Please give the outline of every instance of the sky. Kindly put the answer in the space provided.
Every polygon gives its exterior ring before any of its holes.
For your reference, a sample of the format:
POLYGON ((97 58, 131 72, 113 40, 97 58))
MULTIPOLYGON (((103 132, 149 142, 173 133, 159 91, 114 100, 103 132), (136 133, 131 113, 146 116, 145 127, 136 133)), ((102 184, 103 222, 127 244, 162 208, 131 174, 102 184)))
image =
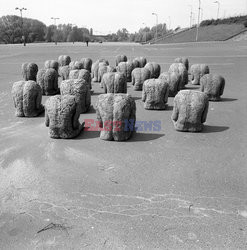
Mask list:
MULTIPOLYGON (((197 23, 199 0, 110 0, 37 0, 0 0, 1 5, 0 12, 0 16, 7 15, 20 15, 19 11, 15 10, 15 7, 24 7, 28 9, 22 13, 24 17, 37 19, 48 25, 55 24, 51 17, 58 17, 57 24, 71 23, 80 27, 92 28, 95 34, 103 34, 114 33, 119 29, 126 28, 131 34, 146 26, 151 27, 156 24, 156 15, 151 15, 156 12, 158 19, 158 23, 166 23, 169 28, 183 27, 189 27, 190 23, 190 17, 191 7, 194 14, 194 23, 197 23)), ((219 17, 227 17, 241 14, 247 16, 247 0, 218 0, 220 3, 219 17)), ((213 2, 217 0, 201 0, 202 14, 202 20, 216 18, 217 14, 218 4, 213 2)))

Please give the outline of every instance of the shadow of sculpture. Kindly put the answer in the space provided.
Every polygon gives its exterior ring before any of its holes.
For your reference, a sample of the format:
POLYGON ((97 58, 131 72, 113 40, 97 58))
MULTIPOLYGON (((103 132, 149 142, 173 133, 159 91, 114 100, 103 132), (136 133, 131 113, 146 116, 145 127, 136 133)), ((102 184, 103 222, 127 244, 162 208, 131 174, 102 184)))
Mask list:
POLYGON ((103 92, 103 89, 102 92, 95 92, 90 96, 97 96, 102 94, 106 94, 103 92))
POLYGON ((134 132, 132 136, 127 142, 135 142, 146 141, 150 141, 158 139, 166 135, 164 134, 160 134, 150 133, 134 132))
POLYGON ((173 109, 173 106, 167 105, 165 110, 170 111, 174 110, 173 109))
POLYGON ((185 89, 192 90, 198 90, 200 87, 200 85, 187 85, 186 84, 185 89))
POLYGON ((85 131, 85 128, 84 128, 79 135, 75 138, 74 139, 74 140, 78 140, 91 139, 100 138, 100 131, 85 131))
POLYGON ((137 101, 142 99, 142 97, 133 97, 134 100, 137 101))
POLYGON ((221 98, 220 102, 231 102, 236 101, 239 99, 231 98, 221 98))
POLYGON ((173 110, 173 106, 167 105, 166 105, 165 109, 145 109, 148 110, 150 112, 157 112, 172 111, 173 110))
POLYGON ((43 111, 43 112, 38 115, 39 116, 31 117, 19 117, 22 118, 31 118, 35 119, 43 117, 45 117, 45 111, 43 111))
POLYGON ((87 113, 87 114, 91 114, 96 113, 96 111, 93 105, 91 105, 87 113))
POLYGON ((213 133, 222 132, 227 130, 230 128, 227 126, 218 126, 204 125, 203 129, 201 133, 213 133))

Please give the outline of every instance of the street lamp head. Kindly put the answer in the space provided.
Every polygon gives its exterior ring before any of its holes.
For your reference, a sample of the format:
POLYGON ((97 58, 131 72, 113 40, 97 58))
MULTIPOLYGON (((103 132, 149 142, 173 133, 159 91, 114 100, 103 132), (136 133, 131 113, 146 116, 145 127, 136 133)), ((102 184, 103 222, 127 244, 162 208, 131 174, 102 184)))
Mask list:
POLYGON ((22 7, 23 8, 16 7, 15 10, 19 10, 20 11, 21 23, 22 35, 23 45, 26 46, 25 35, 23 23, 23 15, 22 14, 23 10, 28 10, 26 8, 22 7))
POLYGON ((20 10, 21 11, 26 10, 28 9, 23 7, 23 8, 16 7, 15 10, 20 10))

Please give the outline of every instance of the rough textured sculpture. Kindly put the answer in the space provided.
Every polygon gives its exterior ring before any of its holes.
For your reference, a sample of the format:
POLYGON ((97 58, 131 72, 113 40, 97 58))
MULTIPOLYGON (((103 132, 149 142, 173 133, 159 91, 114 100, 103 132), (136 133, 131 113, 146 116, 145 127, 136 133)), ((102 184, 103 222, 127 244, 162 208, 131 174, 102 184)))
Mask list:
POLYGON ((136 58, 132 60, 132 61, 134 68, 139 68, 139 60, 136 58))
POLYGON ((59 76, 61 76, 62 80, 66 80, 69 79, 70 68, 69 65, 67 65, 65 66, 59 67, 59 76))
POLYGON ((82 58, 81 61, 83 65, 83 69, 85 69, 89 71, 91 74, 92 60, 91 58, 82 58))
POLYGON ((53 60, 47 60, 46 62, 45 60, 44 68, 47 69, 51 68, 56 70, 58 73, 59 63, 57 61, 53 60))
POLYGON ((29 80, 36 81, 37 74, 38 70, 38 68, 37 64, 33 63, 26 63, 22 64, 22 75, 24 80, 27 81, 29 80))
POLYGON ((160 74, 161 68, 159 64, 155 62, 148 62, 145 66, 145 68, 149 69, 149 70, 151 74, 150 78, 158 78, 160 74))
POLYGON ((97 82, 98 80, 98 73, 99 65, 99 61, 98 60, 92 64, 91 70, 91 74, 92 80, 93 82, 97 82))
POLYGON ((135 58, 134 58, 132 62, 133 62, 135 68, 140 67, 141 68, 145 66, 147 62, 147 59, 143 57, 137 57, 135 58))
POLYGON ((70 71, 69 78, 70 79, 81 79, 85 80, 85 81, 90 89, 92 89, 91 82, 91 75, 89 71, 85 69, 80 69, 82 70, 74 70, 70 71))
POLYGON ((117 55, 116 58, 116 65, 117 67, 119 63, 122 62, 127 62, 127 56, 125 55, 117 55))
POLYGON ((37 82, 40 86, 42 90, 42 94, 45 95, 54 95, 59 94, 60 91, 58 87, 58 74, 56 70, 52 68, 48 68, 50 69, 42 69, 38 71, 37 78, 37 82))
POLYGON ((186 87, 184 86, 188 84, 188 72, 185 66, 183 65, 185 64, 179 63, 173 63, 170 67, 168 71, 168 73, 172 73, 173 72, 179 75, 180 77, 179 90, 183 89, 186 87))
POLYGON ((79 61, 71 61, 69 65, 70 69, 70 70, 83 69, 83 63, 79 61))
POLYGON ((99 74, 99 80, 101 88, 103 88, 103 85, 102 80, 105 73, 116 72, 116 68, 112 66, 108 66, 110 65, 106 66, 104 63, 102 66, 99 66, 99 71, 98 76, 99 74))
POLYGON ((100 127, 103 128, 100 134, 100 139, 104 140, 108 140, 123 141, 128 140, 131 136, 133 132, 135 127, 136 113, 136 105, 134 99, 130 95, 126 94, 103 94, 99 96, 98 101, 96 106, 96 110, 97 118, 100 123, 100 127))
POLYGON ((222 76, 215 74, 207 74, 203 76, 200 81, 201 86, 200 91, 206 93, 210 101, 220 101, 221 99, 221 95, 223 95, 223 93, 225 85, 225 80, 222 76))
POLYGON ((111 72, 103 74, 102 82, 101 82, 104 89, 105 93, 127 93, 127 83, 125 75, 119 72, 111 72))
POLYGON ((44 107, 41 103, 42 99, 42 91, 39 85, 34 81, 28 80, 30 81, 19 81, 14 83, 12 89, 12 96, 16 110, 15 115, 18 117, 33 117, 37 116, 43 112, 44 111, 44 107))
POLYGON ((49 129, 49 136, 52 138, 57 138, 68 139, 73 138, 79 135, 79 134, 83 128, 79 121, 80 113, 80 109, 76 100, 74 96, 70 95, 57 95, 51 97, 46 101, 45 108, 45 124, 49 129))
POLYGON ((131 80, 131 74, 134 68, 134 66, 132 62, 128 61, 126 62, 120 62, 117 67, 117 71, 124 74, 127 80, 127 82, 131 82, 132 78, 131 80))
POLYGON ((109 65, 109 61, 103 58, 102 58, 98 60, 100 64, 102 62, 103 62, 107 64, 108 65, 109 65))
POLYGON ((208 98, 206 94, 199 91, 187 90, 182 90, 174 97, 174 104, 172 116, 172 120, 174 124, 175 129, 179 131, 198 132, 202 130, 203 124, 206 120, 208 109, 209 101, 208 103, 208 98))
POLYGON ((192 83, 194 85, 198 85, 200 84, 200 80, 203 75, 211 73, 210 72, 209 67, 205 64, 195 64, 193 65, 192 65, 190 70, 192 83))
POLYGON ((164 73, 160 74, 159 78, 168 83, 169 87, 169 97, 173 97, 178 93, 179 89, 179 84, 181 80, 181 75, 178 74, 174 72, 169 73, 167 72, 162 72, 164 73))
POLYGON ((92 62, 91 73, 92 81, 94 82, 98 82, 98 78, 99 64, 100 63, 98 59, 97 62, 96 60, 93 64, 92 62))
POLYGON ((100 82, 99 71, 99 67, 106 66, 110 65, 109 64, 108 61, 107 61, 103 59, 99 60, 96 61, 96 62, 92 64, 92 81, 95 82, 100 82))
POLYGON ((58 58, 58 62, 60 67, 66 66, 70 64, 71 60, 70 56, 66 55, 60 55, 58 58))
POLYGON ((98 82, 100 82, 101 83, 103 75, 106 73, 107 73, 107 68, 108 66, 103 62, 104 63, 99 63, 98 76, 98 82))
POLYGON ((146 80, 143 85, 142 96, 142 100, 144 103, 144 108, 150 110, 161 110, 166 108, 168 99, 169 90, 169 86, 167 82, 161 79, 156 79, 152 79, 146 80))
POLYGON ((61 82, 60 91, 61 89, 61 95, 71 95, 75 96, 75 99, 79 106, 80 112, 80 113, 84 113, 88 111, 90 107, 91 103, 91 96, 90 89, 88 85, 85 80, 81 79, 70 79, 61 82))
POLYGON ((132 72, 132 85, 134 86, 134 90, 142 90, 143 84, 145 80, 150 79, 150 75, 151 75, 150 71, 146 68, 135 68, 132 72))
POLYGON ((189 68, 189 62, 188 58, 182 57, 177 58, 175 59, 175 63, 183 63, 185 66, 188 72, 189 68))
POLYGON ((108 65, 107 68, 107 72, 116 72, 116 68, 112 66, 108 65))
POLYGON ((76 69, 77 70, 71 70, 69 74, 69 79, 78 79, 79 78, 79 74, 80 70, 76 69))

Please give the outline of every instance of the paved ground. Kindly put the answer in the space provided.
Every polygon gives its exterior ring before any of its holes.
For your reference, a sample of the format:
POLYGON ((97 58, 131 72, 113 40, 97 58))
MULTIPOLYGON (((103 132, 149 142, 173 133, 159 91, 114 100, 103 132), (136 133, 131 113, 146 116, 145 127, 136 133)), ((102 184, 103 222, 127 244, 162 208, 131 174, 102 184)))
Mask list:
MULTIPOLYGON (((247 44, 243 42, 238 43, 211 43, 150 46, 109 44, 97 44, 87 47, 83 44, 67 45, 29 45, 25 48, 21 46, 0 46, 0 219, 0 249, 156 249, 247 249, 247 202, 246 129, 247 115, 246 83, 247 44), (10 93, 13 82, 21 79, 21 63, 30 61, 35 62, 41 67, 46 59, 55 59, 61 54, 69 54, 74 60, 84 57, 90 57, 95 60, 104 56, 113 66, 115 55, 124 53, 131 59, 136 56, 146 56, 148 60, 160 63, 165 72, 176 56, 187 56, 191 63, 208 63, 211 71, 222 74, 226 79, 226 86, 223 101, 219 103, 211 103, 204 133, 183 133, 174 131, 170 117, 174 98, 169 98, 169 109, 164 111, 145 111, 140 98, 142 92, 134 92, 130 85, 128 90, 136 99, 138 120, 161 120, 163 129, 159 132, 138 132, 130 141, 118 143, 101 141, 98 132, 84 132, 75 140, 53 140, 48 137, 48 130, 44 125, 44 117, 32 118, 16 118, 10 93)), ((95 82, 92 102, 94 106, 98 96, 102 91, 95 82)), ((80 120, 96 117, 93 107, 90 113, 81 115, 80 120)))

